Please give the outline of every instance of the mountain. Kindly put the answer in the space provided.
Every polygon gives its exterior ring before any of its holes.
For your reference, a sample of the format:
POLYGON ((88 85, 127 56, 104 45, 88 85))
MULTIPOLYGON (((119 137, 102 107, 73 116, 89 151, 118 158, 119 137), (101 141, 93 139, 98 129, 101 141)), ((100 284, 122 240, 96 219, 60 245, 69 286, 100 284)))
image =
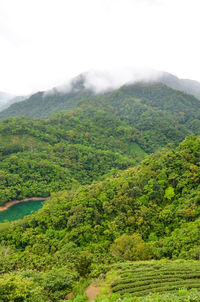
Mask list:
POLYGON ((0 169, 0 205, 8 201, 14 199, 21 199, 34 196, 48 196, 53 192, 88 184, 114 174, 119 170, 123 170, 140 162, 147 153, 137 144, 137 130, 129 126, 118 118, 115 114, 98 109, 92 108, 88 106, 86 110, 79 110, 72 112, 57 113, 47 120, 40 119, 14 118, 2 121, 0 124, 0 152, 1 156, 0 169))
MULTIPOLYGON (((0 122, 0 146, 1 160, 0 167, 2 174, 0 181, 0 197, 1 203, 14 199, 21 199, 33 196, 49 196, 53 192, 65 189, 70 189, 75 186, 88 184, 114 174, 119 170, 123 170, 139 163, 146 155, 161 149, 171 142, 177 145, 187 136, 193 134, 200 134, 200 102, 194 97, 172 89, 160 83, 147 84, 139 83, 132 85, 124 86, 117 90, 98 95, 90 94, 80 89, 79 96, 85 94, 82 99, 78 98, 77 104, 73 110, 62 111, 54 114, 49 119, 39 119, 20 117, 6 119, 0 122)), ((72 92, 67 103, 69 107, 74 96, 72 92)))
MULTIPOLYGON (((147 293, 151 292, 152 277, 154 281, 154 289, 166 291, 178 288, 183 284, 189 288, 199 288, 199 264, 189 262, 179 265, 179 261, 166 266, 166 259, 199 259, 200 251, 199 245, 200 231, 200 137, 193 134, 200 134, 200 101, 192 95, 173 89, 158 81, 131 83, 99 93, 89 85, 85 86, 85 77, 81 76, 67 87, 57 88, 45 93, 40 92, 32 96, 27 100, 11 106, 14 115, 20 112, 30 117, 10 117, 0 121, 0 200, 2 205, 11 200, 36 196, 49 197, 41 210, 19 221, 0 223, 0 296, 3 301, 63 301, 70 298, 73 290, 72 301, 87 301, 84 295, 85 287, 93 280, 111 279, 116 283, 108 289, 125 293, 127 289, 147 293), (155 266, 153 270, 151 261, 136 263, 131 266, 129 261, 152 260, 155 266), (161 263, 165 263, 160 275, 158 270, 161 263), (140 274, 139 279, 135 280, 135 273, 140 274), (123 277, 118 278, 119 268, 123 277), (162 287, 162 282, 166 282, 168 286, 162 287), (181 271, 182 280, 178 278, 181 271), (170 282, 164 276, 168 275, 170 282)), ((111 301, 122 300, 122 296, 113 294, 110 299, 103 297, 101 301, 111 301)), ((124 301, 132 301, 132 297, 126 296, 124 301)), ((191 297, 195 295, 193 290, 191 297)))
POLYGON ((169 73, 163 72, 158 81, 164 84, 173 89, 178 90, 184 92, 188 94, 191 94, 200 100, 200 83, 197 81, 186 79, 180 79, 177 77, 169 73))
POLYGON ((9 101, 15 97, 15 96, 4 92, 0 92, 0 110, 5 107, 8 102, 9 104, 9 101))
POLYGON ((0 92, 0 111, 5 110, 7 108, 11 105, 15 103, 20 102, 26 99, 27 98, 29 97, 27 96, 17 96, 10 94, 2 92, 0 92))
POLYGON ((13 104, 8 108, 0 113, 0 119, 8 117, 17 116, 21 116, 41 118, 45 118, 49 117, 53 113, 58 112, 64 110, 70 110, 74 108, 83 98, 87 98, 93 94, 91 90, 87 90, 84 86, 84 80, 82 75, 81 75, 73 79, 71 83, 61 87, 54 88, 48 91, 38 92, 32 95, 28 99, 13 104))
MULTIPOLYGON (((102 246, 104 241, 110 244, 124 233, 130 234, 139 233, 145 241, 153 241, 153 253, 158 253, 156 258, 169 257, 181 257, 185 253, 191 258, 196 258, 195 252, 200 238, 195 236, 195 231, 199 237, 200 231, 199 227, 200 223, 199 215, 200 211, 199 202, 200 177, 199 173, 200 159, 200 137, 191 136, 184 141, 176 148, 167 148, 148 157, 137 167, 131 168, 103 181, 89 186, 83 186, 70 192, 60 192, 54 195, 39 212, 10 227, 16 233, 19 227, 23 227, 24 231, 23 236, 18 239, 18 248, 24 250, 26 246, 30 245, 28 234, 34 222, 35 227, 34 242, 38 241, 37 236, 43 235, 48 237, 48 228, 54 231, 48 241, 48 246, 42 246, 47 251, 52 246, 57 231, 65 229, 60 239, 63 243, 71 241, 78 246, 92 248, 91 243, 102 246), (182 241, 184 237, 184 230, 188 230, 187 242, 182 241), (189 235, 193 231, 193 237, 189 235)), ((8 242, 15 244, 15 234, 11 235, 8 230, 8 242)), ((59 244, 56 250, 62 249, 63 245, 59 244)))
MULTIPOLYGON (((0 264, 0 289, 1 297, 17 300, 20 294, 24 297, 24 301, 64 301, 66 295, 73 290, 74 295, 71 301, 88 301, 83 295, 86 287, 91 283, 91 279, 98 281, 107 278, 115 282, 115 291, 131 287, 145 296, 152 290, 149 284, 156 283, 155 278, 160 275, 158 282, 158 291, 165 291, 167 285, 172 290, 176 290, 175 285, 199 288, 199 263, 182 261, 171 262, 167 266, 167 259, 199 259, 200 215, 199 201, 200 179, 199 169, 200 165, 200 137, 191 136, 183 142, 176 148, 168 148, 147 158, 142 164, 135 168, 131 168, 101 182, 87 186, 80 187, 76 190, 54 193, 41 210, 9 225, 5 230, 0 232, 1 251, 0 264), (148 260, 153 258, 153 261, 131 264, 129 260, 148 260), (113 277, 121 270, 126 267, 125 274, 121 275, 121 279, 113 277), (124 277, 129 277, 131 281, 121 282, 124 277), (156 268, 152 274, 152 264, 156 268), (162 289, 162 281, 167 283, 162 289), (145 283, 139 288, 141 280, 145 283), (163 259, 156 263, 155 259, 163 259), (133 264, 136 268, 133 274, 133 264), (133 280, 139 275, 139 280, 133 280), (159 271, 162 264, 163 271, 159 271), (130 282, 130 286, 123 286, 130 282), (106 274, 111 269, 110 275, 106 274), (182 275, 184 280, 179 280, 182 275), (131 282, 136 282, 135 286, 131 282)), ((114 296, 111 300, 106 297, 106 301, 113 301, 122 300, 122 296, 114 296)), ((181 299, 176 300, 171 299, 159 301, 186 301, 181 299)), ((133 296, 126 296, 126 300, 133 301, 133 296)))
POLYGON ((103 97, 113 91, 117 91, 124 86, 128 86, 137 85, 139 82, 151 85, 155 83, 161 83, 173 89, 186 93, 191 94, 200 100, 200 83, 190 80, 184 80, 165 72, 159 72, 155 71, 153 72, 149 72, 148 76, 135 74, 130 74, 123 79, 123 75, 119 81, 116 75, 96 72, 86 72, 76 77, 65 85, 51 89, 47 91, 39 92, 20 102, 14 103, 8 108, 0 112, 0 119, 15 116, 21 116, 41 118, 48 118, 52 113, 64 110, 70 110, 77 106, 81 102, 89 97, 94 97, 95 100, 97 96, 103 97))

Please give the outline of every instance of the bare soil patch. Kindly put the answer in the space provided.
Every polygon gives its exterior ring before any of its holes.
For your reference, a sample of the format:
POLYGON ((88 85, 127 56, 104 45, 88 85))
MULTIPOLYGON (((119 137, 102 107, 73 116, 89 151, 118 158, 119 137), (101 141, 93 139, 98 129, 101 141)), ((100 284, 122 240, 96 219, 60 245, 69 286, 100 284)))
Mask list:
POLYGON ((88 298, 90 302, 94 301, 94 300, 96 296, 101 294, 100 288, 97 287, 93 285, 92 285, 88 286, 88 287, 85 292, 85 294, 88 298))

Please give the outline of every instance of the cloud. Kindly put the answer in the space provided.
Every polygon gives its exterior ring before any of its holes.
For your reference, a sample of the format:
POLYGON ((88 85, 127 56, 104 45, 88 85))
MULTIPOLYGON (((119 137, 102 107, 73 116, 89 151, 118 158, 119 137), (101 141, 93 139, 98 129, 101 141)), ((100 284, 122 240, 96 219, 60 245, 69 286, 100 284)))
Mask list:
POLYGON ((149 69, 135 68, 124 68, 122 69, 104 70, 100 71, 92 70, 85 73, 84 72, 85 81, 84 85, 86 89, 88 89, 94 91, 95 93, 99 93, 111 90, 117 89, 126 84, 133 84, 133 83, 142 81, 145 82, 149 82, 156 81, 162 74, 162 72, 154 70, 149 69))
POLYGON ((96 94, 102 93, 113 90, 117 89, 126 84, 132 84, 138 82, 152 82, 158 80, 162 76, 163 72, 155 70, 135 67, 136 68, 125 67, 127 68, 122 68, 106 70, 90 70, 81 74, 67 82, 63 85, 58 86, 44 93, 44 96, 54 93, 67 93, 73 90, 74 91, 83 88, 92 91, 96 94))
POLYGON ((47 95, 52 95, 58 93, 68 93, 72 90, 73 86, 73 80, 71 80, 67 82, 66 83, 55 87, 51 89, 49 89, 45 91, 44 90, 43 97, 49 96, 47 95))
POLYGON ((164 1, 160 0, 134 0, 135 2, 148 4, 151 5, 159 5, 164 1))
MULTIPOLYGON (((198 39, 200 23, 199 12, 200 4, 198 0, 86 0, 41 0, 17 0, 0 0, 0 7, 0 91, 8 91, 15 94, 28 94, 40 90, 46 90, 63 82, 86 70, 110 69, 125 66, 135 66, 136 64, 166 71, 185 78, 200 80, 199 56, 200 44, 198 39)), ((108 77, 97 77, 98 87, 108 87, 116 84, 116 80, 108 77)))

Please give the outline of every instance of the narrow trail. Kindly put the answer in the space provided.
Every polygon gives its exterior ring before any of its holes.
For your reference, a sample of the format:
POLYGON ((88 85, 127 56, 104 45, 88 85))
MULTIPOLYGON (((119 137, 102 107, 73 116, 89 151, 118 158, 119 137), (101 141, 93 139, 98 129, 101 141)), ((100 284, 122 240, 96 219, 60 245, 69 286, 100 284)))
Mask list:
POLYGON ((32 198, 27 198, 20 200, 13 200, 6 203, 5 205, 1 206, 0 207, 0 212, 3 211, 16 204, 24 202, 33 201, 35 200, 36 201, 46 200, 48 197, 44 198, 46 197, 30 197, 32 198))
POLYGON ((86 290, 85 293, 85 294, 88 298, 90 302, 93 302, 96 296, 101 294, 100 289, 98 287, 91 285, 89 285, 86 290))

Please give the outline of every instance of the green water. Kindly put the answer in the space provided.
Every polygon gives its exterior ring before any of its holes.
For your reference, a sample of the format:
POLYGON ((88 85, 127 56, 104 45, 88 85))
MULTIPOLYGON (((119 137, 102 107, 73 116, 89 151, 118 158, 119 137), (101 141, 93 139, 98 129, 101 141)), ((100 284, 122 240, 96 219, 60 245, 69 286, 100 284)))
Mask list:
POLYGON ((6 220, 11 221, 19 219, 22 219, 23 217, 32 213, 35 212, 41 208, 42 208, 43 204, 44 201, 29 201, 27 202, 22 202, 14 205, 10 207, 4 211, 0 212, 0 222, 4 222, 6 220))

